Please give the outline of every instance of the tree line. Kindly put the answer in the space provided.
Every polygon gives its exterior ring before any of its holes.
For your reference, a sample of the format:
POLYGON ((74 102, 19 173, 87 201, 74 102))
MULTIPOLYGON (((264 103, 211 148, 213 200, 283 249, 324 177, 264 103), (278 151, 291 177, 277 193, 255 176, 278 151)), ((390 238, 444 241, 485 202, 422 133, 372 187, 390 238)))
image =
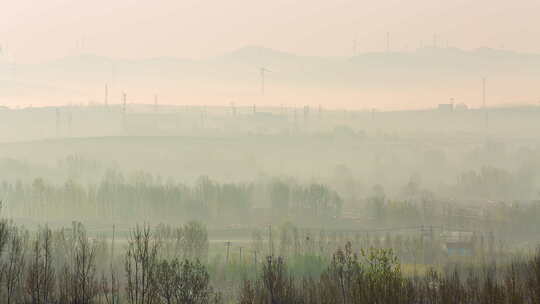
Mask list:
POLYGON ((301 183, 291 179, 271 179, 259 182, 239 183, 219 183, 203 176, 193 185, 164 181, 142 172, 128 179, 116 171, 109 171, 99 183, 83 185, 70 179, 63 184, 55 184, 39 177, 30 182, 17 181, 13 183, 5 182, 0 185, 0 192, 4 198, 5 212, 8 216, 38 218, 52 221, 69 218, 81 220, 107 220, 117 222, 129 220, 134 223, 146 221, 171 222, 197 220, 217 225, 260 223, 262 219, 269 222, 276 218, 287 217, 299 222, 312 223, 331 220, 341 215, 343 202, 338 193, 326 185, 315 183, 301 183))

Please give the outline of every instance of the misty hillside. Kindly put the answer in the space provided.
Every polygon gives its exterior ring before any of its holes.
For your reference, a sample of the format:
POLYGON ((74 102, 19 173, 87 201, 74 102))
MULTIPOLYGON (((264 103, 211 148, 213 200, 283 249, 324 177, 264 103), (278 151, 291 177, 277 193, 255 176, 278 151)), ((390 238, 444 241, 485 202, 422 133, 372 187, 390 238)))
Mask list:
POLYGON ((457 103, 462 102, 475 107, 479 106, 481 77, 486 77, 490 88, 488 96, 492 104, 536 103, 540 98, 536 85, 540 79, 540 55, 483 48, 469 51, 452 48, 425 48, 410 52, 363 53, 350 57, 307 57, 254 46, 249 46, 216 57, 203 60, 193 60, 165 57, 136 60, 123 60, 88 54, 63 58, 38 64, 16 64, 5 57, 0 59, 0 103, 12 106, 27 105, 104 102, 104 85, 109 84, 109 103, 119 103, 121 91, 127 91, 131 97, 128 102, 141 103, 151 103, 154 93, 163 96, 163 103, 174 104, 193 104, 199 102, 216 105, 226 105, 232 100, 248 104, 255 98, 260 98, 261 80, 259 68, 264 67, 271 71, 265 74, 268 99, 263 102, 275 105, 282 103, 315 105, 333 97, 342 97, 339 102, 332 102, 337 107, 371 107, 392 108, 397 102, 405 100, 413 107, 430 107, 454 98, 457 103))

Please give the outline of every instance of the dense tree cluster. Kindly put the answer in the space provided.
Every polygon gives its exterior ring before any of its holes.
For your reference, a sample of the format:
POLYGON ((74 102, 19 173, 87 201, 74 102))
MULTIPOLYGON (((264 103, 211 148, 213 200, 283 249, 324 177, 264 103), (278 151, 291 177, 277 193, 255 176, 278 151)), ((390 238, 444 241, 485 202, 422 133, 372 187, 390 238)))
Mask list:
POLYGON ((343 202, 339 195, 327 186, 320 184, 301 184, 295 181, 275 179, 260 182, 220 184, 206 177, 201 177, 194 186, 169 181, 165 182, 148 174, 142 172, 128 179, 116 171, 109 171, 99 184, 82 185, 71 179, 59 186, 37 177, 32 183, 17 182, 13 184, 5 182, 0 189, 6 200, 6 214, 15 217, 31 217, 49 220, 72 218, 77 219, 90 219, 123 221, 128 219, 132 222, 150 221, 167 222, 198 220, 214 224, 247 224, 260 223, 262 216, 272 215, 276 218, 289 217, 302 222, 314 222, 331 219, 340 216, 343 202), (257 214, 256 210, 264 210, 257 214))

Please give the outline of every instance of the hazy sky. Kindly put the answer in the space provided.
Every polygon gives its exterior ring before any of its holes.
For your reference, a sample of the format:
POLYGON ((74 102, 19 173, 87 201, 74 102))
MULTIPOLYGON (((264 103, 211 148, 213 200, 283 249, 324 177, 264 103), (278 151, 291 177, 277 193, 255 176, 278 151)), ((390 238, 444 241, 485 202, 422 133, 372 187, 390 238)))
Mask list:
POLYGON ((82 49, 86 52, 126 58, 169 56, 196 58, 212 56, 247 45, 257 45, 307 55, 350 55, 353 50, 353 40, 357 38, 359 51, 386 50, 386 33, 390 32, 390 47, 395 50, 413 49, 423 44, 431 44, 436 33, 439 45, 449 45, 463 48, 498 47, 528 52, 540 52, 540 17, 540 0, 509 1, 505 0, 383 0, 371 1, 349 0, 264 0, 230 0, 226 1, 186 0, 3 0, 0 9, 0 41, 18 61, 40 61, 77 53, 82 49))

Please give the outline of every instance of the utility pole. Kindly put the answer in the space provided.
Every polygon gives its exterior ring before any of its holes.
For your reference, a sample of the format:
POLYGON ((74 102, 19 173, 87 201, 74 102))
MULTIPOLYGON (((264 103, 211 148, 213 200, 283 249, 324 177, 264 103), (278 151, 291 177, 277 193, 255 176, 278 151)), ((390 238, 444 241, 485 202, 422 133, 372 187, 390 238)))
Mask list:
POLYGON ((69 135, 70 137, 72 134, 72 107, 70 106, 68 113, 67 119, 67 123, 69 135))
POLYGON ((243 247, 241 245, 239 248, 239 257, 240 265, 242 262, 242 251, 243 247))
POLYGON ((201 112, 201 128, 204 129, 206 117, 206 106, 203 106, 200 108, 201 112))
POLYGON ((113 266, 114 251, 115 239, 115 224, 113 224, 112 227, 112 236, 111 253, 111 270, 113 266))
POLYGON ((120 301, 118 300, 116 292, 118 288, 117 281, 115 277, 114 264, 114 257, 115 237, 115 224, 113 224, 112 229, 112 234, 111 255, 110 263, 111 281, 111 290, 110 288, 111 296, 111 304, 116 304, 120 301))
POLYGON ((108 107, 108 86, 106 83, 105 88, 105 94, 104 103, 105 107, 108 107))
POLYGON ((226 253, 226 264, 230 263, 229 262, 229 252, 231 244, 230 240, 229 242, 228 240, 225 244, 227 248, 226 253))
POLYGON ((257 251, 255 250, 253 251, 254 257, 254 265, 256 266, 258 262, 257 257, 257 251))
POLYGON ((111 279, 111 293, 114 294, 113 292, 114 286, 114 267, 113 263, 114 259, 114 255, 115 237, 115 226, 113 223, 112 228, 112 234, 111 253, 110 263, 111 279))
POLYGON ((272 226, 270 223, 269 228, 269 243, 270 255, 273 256, 274 254, 273 246, 272 231, 272 226))
POLYGON ((126 114, 127 100, 127 96, 125 92, 123 92, 122 97, 122 102, 123 100, 122 107, 122 124, 123 130, 125 133, 126 129, 126 114))
POLYGON ((486 104, 486 77, 482 78, 482 97, 483 107, 485 119, 485 123, 486 129, 488 126, 488 114, 486 104))
POLYGON ((60 112, 58 106, 55 111, 56 111, 56 137, 58 138, 60 135, 60 112))

